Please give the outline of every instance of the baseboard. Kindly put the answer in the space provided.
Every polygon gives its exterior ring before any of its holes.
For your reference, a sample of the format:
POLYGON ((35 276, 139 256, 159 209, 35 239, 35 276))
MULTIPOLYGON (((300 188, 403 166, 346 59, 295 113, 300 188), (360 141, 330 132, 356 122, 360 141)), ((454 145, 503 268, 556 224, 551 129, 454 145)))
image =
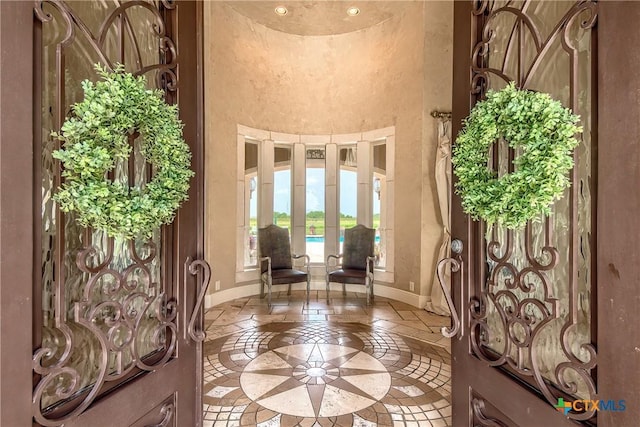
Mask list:
MULTIPOLYGON (((205 300, 205 309, 208 309, 216 305, 229 301, 240 298, 259 295, 260 291, 260 287, 259 283, 238 286, 206 295, 205 300)), ((274 285, 273 290, 278 289, 280 285, 274 285)), ((284 290, 286 285, 282 285, 284 290)))
POLYGON ((374 294, 387 298, 405 303, 413 306, 419 308, 423 307, 426 303, 428 297, 426 296, 418 295, 414 293, 389 286, 382 284, 375 284, 374 289, 374 294))
MULTIPOLYGON (((259 295, 260 291, 260 285, 258 283, 239 286, 220 291, 207 295, 205 299, 205 308, 208 309, 219 304, 236 299, 241 298, 259 295)), ((424 307, 430 298, 429 296, 422 296, 384 284, 375 283, 374 288, 374 295, 402 302, 420 308, 424 307)), ((324 282, 314 281, 310 286, 312 290, 324 290, 325 286, 324 282)), ((347 285, 347 290, 353 292, 362 292, 364 288, 360 285, 347 285)), ((273 285, 273 292, 286 291, 288 285, 273 285)), ((304 290, 306 285, 304 283, 292 284, 292 290, 304 290)), ((342 285, 333 283, 329 286, 331 290, 342 290, 342 285)))

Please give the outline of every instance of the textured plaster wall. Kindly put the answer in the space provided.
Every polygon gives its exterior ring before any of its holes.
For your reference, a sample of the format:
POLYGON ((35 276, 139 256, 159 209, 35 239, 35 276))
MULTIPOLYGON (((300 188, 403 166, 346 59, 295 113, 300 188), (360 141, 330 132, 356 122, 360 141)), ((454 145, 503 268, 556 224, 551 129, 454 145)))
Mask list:
POLYGON ((425 100, 423 126, 424 147, 422 153, 423 169, 422 194, 421 243, 421 257, 420 294, 430 296, 439 248, 442 241, 442 224, 437 196, 435 179, 433 171, 436 159, 437 133, 437 120, 430 116, 432 110, 451 111, 452 105, 453 49, 453 2, 427 2, 424 12, 425 29, 424 86, 424 96, 425 100))
POLYGON ((423 278, 433 276, 439 224, 433 180, 427 176, 432 168, 435 139, 434 122, 427 114, 434 108, 451 108, 451 50, 452 2, 424 2, 397 2, 403 13, 373 27, 347 34, 324 36, 301 36, 275 31, 253 22, 221 2, 205 2, 205 58, 206 222, 206 256, 213 266, 213 281, 220 280, 222 290, 235 286, 236 156, 236 127, 238 123, 256 128, 288 133, 313 134, 350 133, 396 125, 395 266, 396 274, 395 287, 407 290, 409 281, 416 281, 416 292, 426 292, 426 284, 420 284, 423 278))

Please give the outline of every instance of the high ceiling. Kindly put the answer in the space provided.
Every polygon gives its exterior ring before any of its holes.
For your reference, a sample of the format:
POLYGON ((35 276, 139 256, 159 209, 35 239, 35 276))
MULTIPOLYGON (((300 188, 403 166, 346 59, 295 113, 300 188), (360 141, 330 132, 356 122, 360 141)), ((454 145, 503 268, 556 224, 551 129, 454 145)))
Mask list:
POLYGON ((401 1, 333 1, 329 0, 321 1, 230 1, 224 2, 237 12, 256 22, 272 29, 288 33, 306 36, 311 36, 339 34, 360 30, 377 24, 386 20, 399 13, 403 9, 401 1), (277 6, 285 6, 289 12, 284 16, 279 16, 274 11, 277 6), (347 9, 353 6, 360 8, 360 13, 355 16, 347 16, 347 9))

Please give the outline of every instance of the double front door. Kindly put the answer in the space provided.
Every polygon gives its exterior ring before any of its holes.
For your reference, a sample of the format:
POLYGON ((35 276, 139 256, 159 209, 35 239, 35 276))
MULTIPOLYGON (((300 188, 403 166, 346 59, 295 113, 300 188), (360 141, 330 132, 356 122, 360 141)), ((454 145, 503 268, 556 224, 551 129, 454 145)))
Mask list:
MULTIPOLYGON (((0 377, 0 424, 6 426, 46 425, 51 426, 198 426, 201 373, 197 295, 207 278, 206 265, 192 261, 202 257, 202 130, 199 2, 168 1, 93 2, 52 0, 43 2, 0 2, 2 49, 1 89, 0 224, 0 377), (81 80, 94 77, 92 64, 112 65, 123 62, 129 71, 146 75, 150 86, 164 88, 169 102, 178 102, 196 173, 189 196, 172 225, 159 229, 149 241, 121 241, 78 226, 73 217, 60 212, 50 200, 62 173, 50 154, 57 148, 49 133, 59 128, 73 103, 82 98, 81 80), (134 289, 140 298, 131 302, 123 285, 134 289)), ((452 257, 460 268, 453 276, 452 288, 459 327, 452 338, 454 426, 568 426, 573 425, 636 426, 640 392, 638 281, 640 274, 640 254, 635 239, 640 229, 638 152, 640 107, 633 88, 640 87, 640 57, 632 48, 640 43, 640 6, 633 2, 476 1, 454 3, 454 73, 453 136, 476 101, 490 88, 498 89, 512 79, 521 88, 548 92, 581 115, 584 130, 571 177, 572 185, 547 219, 543 217, 517 232, 472 221, 464 214, 455 195, 452 204, 452 237, 460 240, 452 257)), ((115 174, 140 186, 149 174, 136 154, 115 174)), ((503 143, 494 146, 491 165, 500 173, 508 173, 514 155, 503 143)))

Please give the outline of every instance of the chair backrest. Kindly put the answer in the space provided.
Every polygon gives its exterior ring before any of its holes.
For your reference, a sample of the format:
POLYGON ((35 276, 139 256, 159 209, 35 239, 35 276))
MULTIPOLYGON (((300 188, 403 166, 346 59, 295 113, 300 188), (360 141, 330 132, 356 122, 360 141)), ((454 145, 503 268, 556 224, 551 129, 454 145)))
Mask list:
MULTIPOLYGON (((286 228, 282 228, 272 224, 264 228, 258 229, 258 238, 260 254, 261 257, 267 256, 271 258, 272 269, 292 269, 292 264, 291 251, 290 247, 289 230, 286 228)), ((266 269, 266 265, 262 270, 266 269)))
POLYGON ((366 270, 367 256, 374 256, 374 250, 375 230, 360 224, 352 228, 345 230, 343 248, 343 268, 348 269, 366 270))

